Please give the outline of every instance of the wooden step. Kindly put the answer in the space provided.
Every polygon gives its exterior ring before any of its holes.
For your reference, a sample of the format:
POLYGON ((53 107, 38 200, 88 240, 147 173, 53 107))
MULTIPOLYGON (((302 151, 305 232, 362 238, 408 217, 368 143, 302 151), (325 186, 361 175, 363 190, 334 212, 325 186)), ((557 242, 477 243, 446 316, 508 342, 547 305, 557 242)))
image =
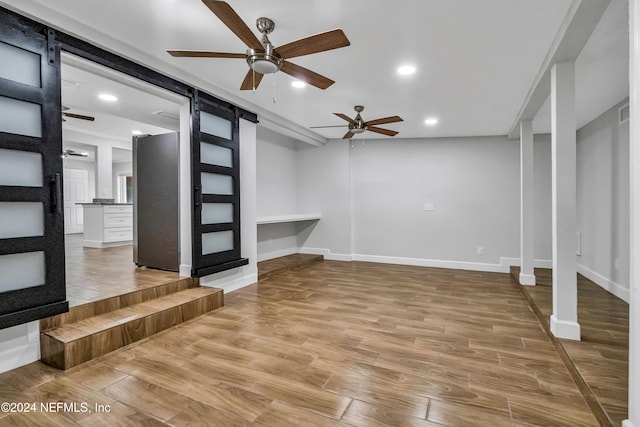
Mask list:
MULTIPOLYGON (((55 326, 41 330, 41 361, 58 369, 68 369, 169 328, 183 322, 223 306, 223 290, 205 287, 188 287, 162 295, 167 289, 156 290, 157 297, 144 300, 134 304, 126 304, 115 307, 115 301, 113 310, 108 310, 88 316, 82 316, 83 312, 73 313, 69 312, 65 318, 44 321, 55 326)), ((102 306, 94 304, 94 309, 102 306)))
POLYGON ((299 254, 294 254, 258 262, 258 279, 261 280, 272 274, 305 266, 312 263, 324 261, 324 255, 299 254))

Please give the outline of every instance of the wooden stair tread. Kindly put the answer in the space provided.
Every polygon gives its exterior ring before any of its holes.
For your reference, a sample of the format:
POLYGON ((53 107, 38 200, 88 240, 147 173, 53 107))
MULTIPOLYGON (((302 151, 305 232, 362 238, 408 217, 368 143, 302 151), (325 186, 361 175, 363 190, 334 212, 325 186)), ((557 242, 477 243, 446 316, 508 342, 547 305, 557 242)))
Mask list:
POLYGON ((187 289, 127 307, 119 309, 78 321, 74 323, 69 323, 47 330, 42 331, 42 333, 64 343, 74 341, 84 337, 116 327, 151 315, 198 299, 210 295, 223 292, 221 289, 205 287, 196 287, 187 289))

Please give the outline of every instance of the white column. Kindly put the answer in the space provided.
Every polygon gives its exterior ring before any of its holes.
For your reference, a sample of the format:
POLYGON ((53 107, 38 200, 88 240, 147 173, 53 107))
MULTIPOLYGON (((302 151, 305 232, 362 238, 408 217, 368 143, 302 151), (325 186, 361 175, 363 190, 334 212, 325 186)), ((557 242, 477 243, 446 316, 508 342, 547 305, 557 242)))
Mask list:
POLYGON ((112 146, 109 144, 98 144, 96 151, 96 198, 113 198, 112 185, 113 168, 112 161, 112 146))
POLYGON ((577 298, 576 225, 576 130, 575 107, 575 71, 573 62, 556 63, 551 70, 552 143, 552 239, 553 261, 553 312, 551 316, 550 328, 555 337, 576 340, 580 340, 580 327, 577 321, 577 298))
POLYGON ((188 98, 180 107, 180 125, 179 156, 180 160, 179 173, 179 192, 180 196, 179 207, 180 229, 180 261, 179 270, 180 276, 190 277, 192 266, 192 199, 191 168, 191 134, 190 130, 191 120, 191 108, 188 98))
POLYGON ((623 427, 640 427, 640 363, 640 265, 638 261, 640 254, 640 146, 638 146, 640 135, 640 0, 629 0, 630 8, 629 14, 630 20, 630 194, 630 205, 631 209, 630 222, 630 281, 629 332, 629 370, 628 387, 629 391, 628 402, 628 419, 623 422, 623 427))
POLYGON ((519 281, 521 285, 536 285, 536 279, 534 273, 534 158, 533 139, 532 120, 527 120, 520 123, 520 157, 521 179, 521 268, 519 276, 519 281))

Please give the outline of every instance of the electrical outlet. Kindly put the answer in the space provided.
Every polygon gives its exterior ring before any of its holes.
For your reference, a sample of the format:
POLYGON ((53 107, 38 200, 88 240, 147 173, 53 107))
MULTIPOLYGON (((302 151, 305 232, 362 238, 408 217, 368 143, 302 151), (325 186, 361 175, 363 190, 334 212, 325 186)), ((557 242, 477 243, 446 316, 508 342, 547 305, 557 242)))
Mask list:
POLYGON ((482 246, 478 246, 480 247, 477 247, 477 255, 484 255, 484 248, 482 246))
POLYGON ((423 206, 423 210, 426 211, 435 211, 435 206, 433 202, 425 202, 423 206))

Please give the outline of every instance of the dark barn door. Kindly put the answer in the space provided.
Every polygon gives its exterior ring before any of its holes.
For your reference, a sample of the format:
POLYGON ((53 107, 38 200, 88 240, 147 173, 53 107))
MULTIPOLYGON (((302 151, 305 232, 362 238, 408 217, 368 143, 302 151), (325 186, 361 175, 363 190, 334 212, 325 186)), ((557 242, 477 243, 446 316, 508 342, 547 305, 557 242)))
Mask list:
POLYGON ((248 264, 248 259, 241 259, 240 236, 240 200, 239 119, 237 111, 234 107, 221 105, 213 98, 199 92, 196 99, 193 117, 194 136, 192 154, 192 180, 194 193, 193 214, 193 275, 198 277, 248 264))
POLYGON ((0 8, 0 329, 68 311, 65 290, 62 178, 62 149, 60 91, 60 52, 55 43, 55 32, 41 25, 33 23, 0 8))

